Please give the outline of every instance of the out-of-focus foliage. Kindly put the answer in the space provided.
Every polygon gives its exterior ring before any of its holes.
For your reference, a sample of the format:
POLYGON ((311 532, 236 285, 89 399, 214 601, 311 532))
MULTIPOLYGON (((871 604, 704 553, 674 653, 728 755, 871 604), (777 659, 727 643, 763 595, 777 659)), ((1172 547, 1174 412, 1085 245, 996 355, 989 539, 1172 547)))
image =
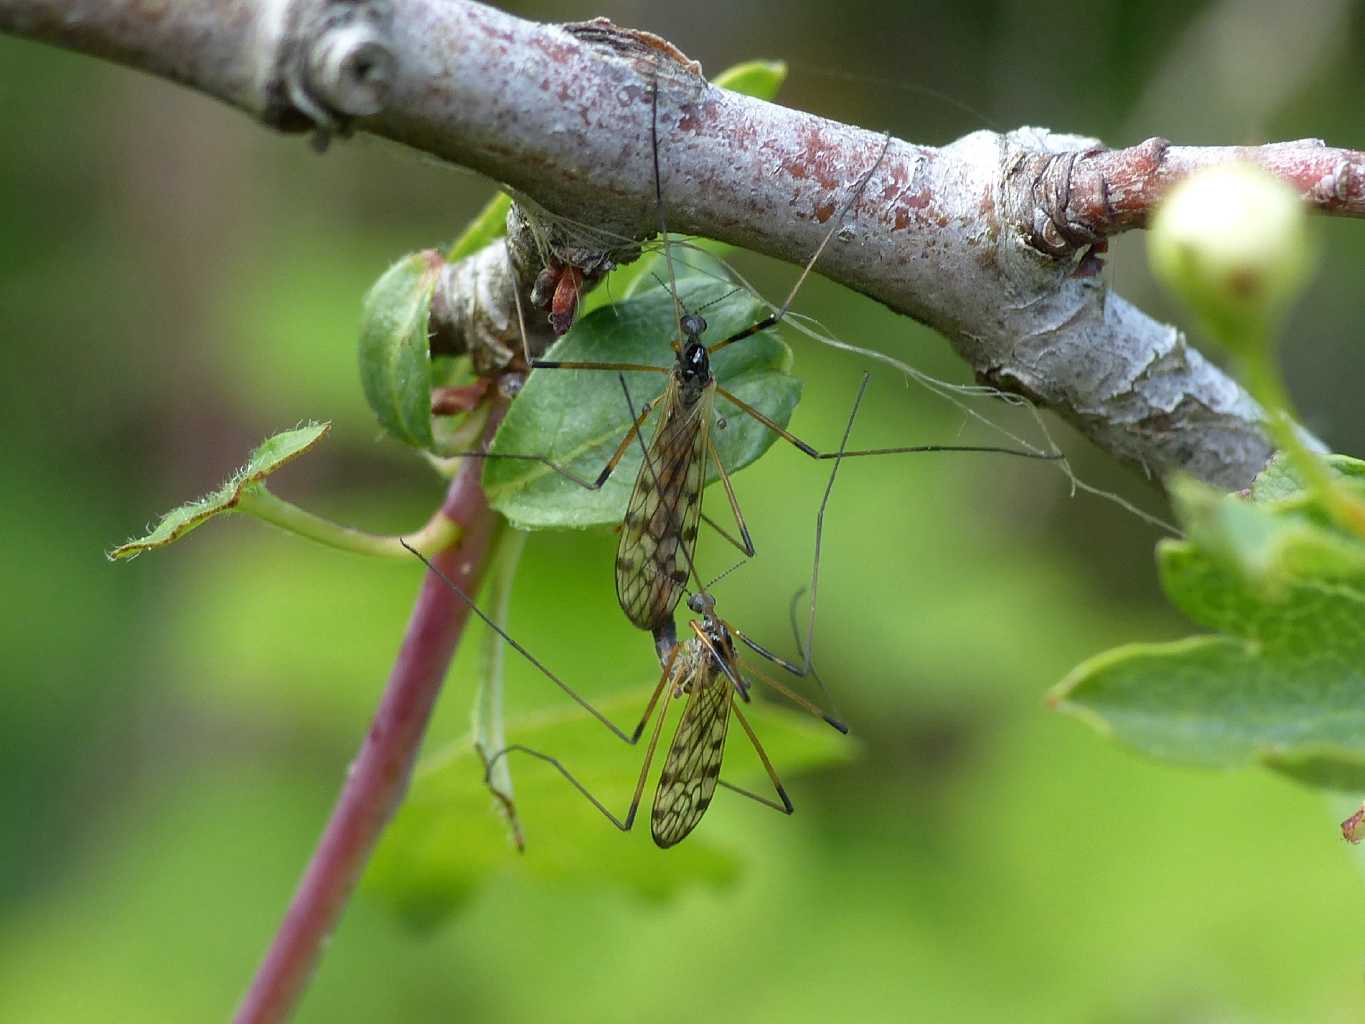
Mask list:
MULTIPOLYGON (((1305 781, 1350 791, 1365 790, 1365 542, 1336 527, 1318 503, 1301 489, 1292 489, 1283 457, 1263 474, 1248 496, 1222 495, 1192 481, 1176 481, 1176 505, 1189 540, 1162 542, 1157 551, 1163 585, 1172 601, 1192 619, 1217 633, 1172 642, 1128 645, 1086 661, 1059 687, 1054 699, 1152 755, 1197 763, 1236 767, 1257 759, 1305 781)), ((1337 457, 1342 486, 1365 498, 1365 462, 1337 457)))
MULTIPOLYGON (((251 522, 201 531, 157 556, 111 567, 102 551, 187 494, 205 493, 280 423, 332 419, 331 440, 272 479, 272 488, 331 517, 387 533, 424 523, 442 487, 405 448, 378 438, 354 365, 361 296, 399 254, 446 243, 489 200, 491 184, 361 137, 316 158, 301 139, 273 137, 211 101, 86 59, 0 38, 0 93, 12 142, 0 158, 7 208, 0 240, 0 298, 5 336, 5 612, 0 621, 0 1019, 69 1022, 218 1020, 228 1014, 276 927, 383 686, 422 570, 320 549, 251 522)), ((1333 824, 1351 812, 1270 773, 1206 773, 1138 759, 1045 709, 1040 694, 1079 660, 1123 642, 1178 635, 1150 567, 1154 533, 1110 505, 1071 497, 1046 464, 960 457, 844 465, 827 521, 816 657, 857 739, 850 763, 808 771, 778 763, 798 811, 789 819, 723 794, 693 837, 734 866, 724 884, 681 878, 674 851, 652 859, 667 901, 585 877, 546 879, 528 864, 572 860, 585 833, 607 863, 650 845, 592 817, 560 828, 561 797, 517 768, 528 853, 516 855, 493 808, 464 822, 471 848, 505 854, 451 922, 415 937, 371 880, 348 909, 298 1017, 303 1022, 470 1019, 508 1021, 944 1019, 1153 1024, 1174 1020, 1353 1021, 1359 1005, 1360 940, 1348 923, 1362 877, 1333 824), (681 954, 704 950, 704 977, 681 969, 681 954)), ((1274 7, 1042 6, 1003 16, 998 6, 846 5, 625 5, 607 0, 588 10, 525 6, 535 17, 605 16, 658 31, 713 68, 762 52, 791 61, 782 102, 932 144, 982 126, 971 106, 1000 127, 1037 122, 1129 144, 1155 133, 1197 144, 1315 136, 1359 146, 1365 31, 1359 11, 1337 6, 1284 30, 1274 7)), ((511 630, 593 700, 640 689, 658 674, 649 642, 616 611, 607 530, 532 537, 512 607, 511 630)), ((823 469, 781 445, 735 478, 762 559, 717 587, 727 616, 790 656, 787 599, 806 579, 823 469)), ((1365 450, 1357 399, 1364 351, 1351 331, 1365 246, 1360 224, 1324 220, 1324 274, 1293 318, 1287 373, 1310 427, 1339 451, 1365 450)), ((845 338, 885 348, 942 377, 963 377, 940 337, 815 280, 796 303, 845 338)), ((957 439, 962 416, 890 376, 877 376, 854 441, 869 445, 957 439)), ((806 390, 792 428, 820 448, 835 446, 863 366, 789 336, 806 390)), ((427 749, 437 755, 467 733, 477 643, 455 665, 427 749)), ((1115 244, 1108 275, 1121 291, 1171 320, 1183 316, 1146 282, 1137 238, 1115 244)), ((567 701, 527 666, 508 660, 509 718, 563 713, 567 701)), ((1145 497, 1129 473, 1067 440, 1083 477, 1145 497)), ((743 267, 768 297, 785 295, 795 268, 750 262, 743 267)), ((732 550, 702 538, 702 570, 728 568, 732 550)), ((638 761, 607 737, 622 766, 609 785, 627 784, 638 761)))

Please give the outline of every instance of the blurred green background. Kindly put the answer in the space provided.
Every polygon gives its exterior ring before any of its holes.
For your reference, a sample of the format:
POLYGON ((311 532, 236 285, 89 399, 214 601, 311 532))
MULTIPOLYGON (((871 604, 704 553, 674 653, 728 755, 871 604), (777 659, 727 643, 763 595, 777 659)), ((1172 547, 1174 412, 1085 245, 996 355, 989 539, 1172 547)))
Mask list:
MULTIPOLYGON (((10 129, 1 159, 0 304, 4 334, 4 677, 0 737, 0 1020, 186 1022, 226 1017, 277 925, 376 701, 419 580, 417 569, 320 550, 250 521, 212 524, 172 550, 113 566, 101 554, 166 509, 217 484, 263 436, 311 417, 336 422, 330 440, 279 478, 278 491, 324 513, 379 531, 409 530, 425 519, 442 488, 420 461, 379 436, 359 391, 354 354, 360 296, 397 255, 449 239, 490 195, 489 182, 369 138, 338 144, 324 158, 190 92, 79 56, 0 38, 0 104, 10 129)), ((722 797, 684 850, 663 854, 584 812, 572 829, 548 826, 573 797, 517 763, 529 849, 519 858, 482 798, 436 853, 466 879, 456 916, 414 931, 373 883, 351 905, 299 1014, 300 1021, 568 1020, 1355 1021, 1362 1018, 1361 872, 1335 831, 1338 807, 1270 774, 1216 775, 1143 761, 1044 707, 1041 694, 1081 658, 1128 639, 1168 639, 1192 630, 1163 606, 1152 575, 1154 530, 1110 503, 1070 495, 1060 474, 1037 464, 957 457, 846 466, 831 509, 822 579, 819 661, 855 734, 846 763, 787 774, 794 818, 722 797)), ((1192 145, 1322 136, 1335 145, 1365 145, 1365 7, 1358 3, 1177 5, 696 3, 509 4, 532 18, 608 17, 662 33, 713 73, 748 57, 784 57, 793 69, 782 102, 931 144, 978 128, 1038 124, 1129 145, 1155 133, 1192 145)), ((513 630, 594 696, 646 685, 654 669, 648 645, 615 610, 609 533, 531 538, 512 609, 513 630)), ((1365 227, 1324 221, 1325 264, 1284 345, 1289 379, 1309 425, 1342 452, 1365 452, 1357 390, 1365 372, 1358 317, 1365 227)), ((764 564, 725 581, 721 610, 789 652, 786 602, 807 575, 821 470, 781 447, 736 479, 764 564)), ((966 379, 938 336, 819 281, 797 303, 841 336, 886 349, 943 378, 966 379)), ((881 372, 859 433, 869 444, 955 437, 962 416, 881 372)), ((862 366, 788 334, 809 387, 794 428, 820 446, 835 439, 862 366)), ((1118 240, 1107 273, 1119 290, 1160 317, 1180 315, 1149 283, 1139 235, 1118 240)), ((1083 478, 1160 509, 1154 490, 1059 429, 1083 478)), ((476 668, 469 650, 450 678, 431 743, 442 748, 465 731, 476 668)), ((546 682, 510 665, 511 711, 563 708, 546 682)), ((782 294, 793 268, 745 261, 764 294, 782 294)), ((624 795, 637 756, 612 749, 624 795)))

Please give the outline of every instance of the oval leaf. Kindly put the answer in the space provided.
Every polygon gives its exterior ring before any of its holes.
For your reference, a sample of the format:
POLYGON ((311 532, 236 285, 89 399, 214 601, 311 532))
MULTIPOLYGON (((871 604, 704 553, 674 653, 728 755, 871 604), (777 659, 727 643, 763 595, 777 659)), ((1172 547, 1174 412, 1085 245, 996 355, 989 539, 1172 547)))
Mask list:
POLYGON ((130 558, 149 550, 169 545, 209 519, 234 507, 243 491, 258 484, 281 467, 315 446, 330 429, 331 423, 310 423, 297 428, 277 434, 267 439, 252 452, 246 465, 217 490, 205 497, 185 504, 165 514, 153 529, 142 538, 130 541, 108 552, 110 560, 130 558))
POLYGON ((432 297, 443 258, 431 250, 408 255, 390 267, 373 286, 365 299, 359 350, 359 361, 363 388, 368 403, 385 431, 407 444, 428 449, 434 447, 430 409, 432 381, 428 341, 428 319, 432 297))
MULTIPOLYGON (((539 454, 587 480, 594 480, 630 427, 631 414, 617 373, 604 371, 537 369, 513 403, 492 445, 492 453, 539 454)), ((537 461, 489 458, 483 481, 491 504, 520 529, 584 527, 620 522, 642 459, 641 446, 632 443, 605 486, 592 492, 537 461)), ((674 303, 666 289, 658 289, 588 314, 545 355, 548 360, 625 362, 670 367, 674 360, 669 340, 677 334, 674 303)), ((789 375, 791 351, 774 332, 764 332, 716 353, 711 365, 720 384, 785 427, 800 396, 800 381, 789 375)), ((702 309, 709 324, 707 339, 720 340, 763 317, 767 309, 729 283, 700 274, 678 278, 679 292, 686 310, 702 309)), ((772 431, 720 398, 715 406, 726 427, 711 431, 725 466, 731 473, 757 459, 776 440, 772 431)), ((635 410, 658 397, 665 385, 665 374, 634 372, 624 374, 635 410)), ((657 413, 652 413, 644 435, 650 437, 657 413)), ((717 479, 712 466, 707 480, 717 479)))

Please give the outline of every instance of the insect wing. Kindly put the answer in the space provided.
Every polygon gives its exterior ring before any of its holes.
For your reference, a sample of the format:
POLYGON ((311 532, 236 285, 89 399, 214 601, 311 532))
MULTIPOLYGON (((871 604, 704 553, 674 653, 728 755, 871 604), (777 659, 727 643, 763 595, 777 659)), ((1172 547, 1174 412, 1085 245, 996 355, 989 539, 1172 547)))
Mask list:
POLYGON ((661 399, 661 420, 639 473, 627 507, 616 562, 617 595, 621 607, 633 624, 642 629, 651 629, 671 617, 686 583, 698 532, 714 387, 708 387, 699 401, 684 409, 676 383, 672 381, 661 399))
POLYGON ((696 640, 689 640, 691 693, 669 749, 654 800, 651 822, 652 837, 658 846, 666 848, 678 843, 693 830, 709 806, 717 786, 729 723, 733 688, 728 676, 716 665, 710 652, 696 640))

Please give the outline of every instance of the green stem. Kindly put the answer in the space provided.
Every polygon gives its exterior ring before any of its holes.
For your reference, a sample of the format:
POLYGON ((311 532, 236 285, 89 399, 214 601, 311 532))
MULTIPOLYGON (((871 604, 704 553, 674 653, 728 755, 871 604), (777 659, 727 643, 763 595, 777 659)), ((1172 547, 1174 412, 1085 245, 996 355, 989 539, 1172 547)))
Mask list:
POLYGON ((1310 492, 1338 524, 1365 538, 1365 507, 1339 486, 1335 475, 1328 465, 1304 442, 1297 426, 1297 420, 1290 397, 1283 385, 1267 344, 1252 345, 1242 358, 1243 376, 1247 388, 1266 411, 1267 427, 1276 446, 1292 460, 1310 492))
MULTIPOLYGON (((234 510, 248 513, 298 535, 337 549, 361 554, 411 560, 413 556, 402 547, 399 537, 377 535, 338 524, 299 507, 276 496, 262 484, 242 491, 234 510)), ((409 545, 430 556, 455 544, 461 528, 438 511, 419 531, 406 537, 409 545)))
MULTIPOLYGON (((483 664, 482 681, 477 692, 472 712, 472 730, 475 748, 486 765, 489 758, 506 747, 504 727, 503 690, 506 644, 496 631, 490 629, 485 632, 481 653, 483 664)), ((505 629, 508 622, 513 584, 528 535, 500 522, 492 542, 489 573, 488 612, 493 621, 505 629)), ((515 809, 513 788, 508 758, 502 757, 494 764, 487 780, 488 787, 501 806, 518 849, 524 849, 524 838, 515 809)))

